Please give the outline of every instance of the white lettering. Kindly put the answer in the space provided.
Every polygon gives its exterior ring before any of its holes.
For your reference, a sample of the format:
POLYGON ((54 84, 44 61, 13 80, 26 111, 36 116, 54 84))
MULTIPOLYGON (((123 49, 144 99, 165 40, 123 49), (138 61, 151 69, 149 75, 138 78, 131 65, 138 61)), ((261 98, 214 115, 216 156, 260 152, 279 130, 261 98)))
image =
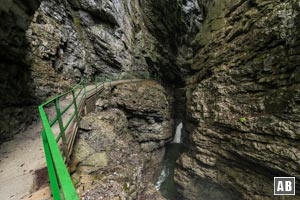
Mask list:
POLYGON ((278 191, 284 191, 283 182, 284 181, 278 181, 277 190, 278 191))
POLYGON ((292 191, 292 182, 290 181, 286 181, 285 187, 285 191, 292 191))

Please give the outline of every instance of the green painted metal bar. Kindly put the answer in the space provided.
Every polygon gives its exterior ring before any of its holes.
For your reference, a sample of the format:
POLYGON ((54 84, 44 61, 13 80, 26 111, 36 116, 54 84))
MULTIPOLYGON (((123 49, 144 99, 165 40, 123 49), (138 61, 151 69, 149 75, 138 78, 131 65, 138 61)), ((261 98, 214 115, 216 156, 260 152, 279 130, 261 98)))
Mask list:
POLYGON ((69 94, 70 91, 66 92, 49 100, 42 104, 41 105, 45 106, 55 101, 55 99, 58 99, 65 96, 69 94))
POLYGON ((73 102, 71 102, 66 108, 61 111, 61 115, 63 115, 73 104, 73 102))
POLYGON ((60 140, 61 136, 61 134, 59 133, 56 138, 55 141, 56 139, 56 143, 60 140))
POLYGON ((50 150, 48 141, 46 135, 45 131, 43 129, 42 136, 43 144, 44 148, 48 172, 49 176, 50 184, 52 192, 53 198, 56 200, 61 200, 60 191, 58 182, 56 173, 55 172, 54 164, 53 163, 53 159, 50 150))
POLYGON ((45 113, 42 104, 40 107, 39 105, 39 110, 42 122, 43 123, 46 135, 49 145, 51 154, 54 159, 53 160, 53 161, 55 168, 62 190, 64 196, 64 200, 79 200, 78 196, 74 187, 70 176, 66 167, 63 159, 54 137, 53 133, 49 124, 45 113))
POLYGON ((66 156, 68 155, 67 153, 67 146, 65 134, 64 130, 65 131, 62 119, 62 115, 60 110, 59 99, 55 99, 55 107, 58 120, 59 127, 60 129, 60 133, 62 140, 63 144, 63 148, 64 156, 68 157, 66 156))
POLYGON ((76 115, 75 112, 67 122, 65 126, 64 125, 64 130, 68 129, 67 128, 70 124, 76 115))
MULTIPOLYGON (((121 76, 118 77, 112 76, 109 79, 106 75, 105 77, 101 77, 101 81, 96 77, 95 88, 87 91, 86 83, 85 79, 81 80, 80 83, 75 86, 67 92, 57 96, 47 101, 39 106, 39 110, 42 121, 45 131, 43 131, 42 135, 49 175, 50 183, 54 199, 55 200, 79 200, 79 199, 67 169, 59 148, 57 142, 61 139, 63 140, 64 148, 65 150, 66 142, 65 131, 73 120, 75 116, 78 121, 79 119, 79 115, 78 106, 82 105, 86 96, 87 96, 87 92, 96 90, 100 89, 98 83, 102 83, 102 87, 105 88, 105 82, 109 82, 110 88, 112 85, 112 80, 119 80, 121 76), (44 110, 44 106, 49 104, 54 102, 57 116, 49 123, 47 116, 44 110), (60 110, 59 101, 60 98, 69 94, 72 93, 73 101, 62 111, 60 110), (62 120, 62 115, 74 104, 75 111, 71 117, 67 122, 65 127, 62 120), (55 138, 51 128, 57 121, 59 125, 60 132, 56 138, 55 138), (63 194, 64 198, 61 198, 61 193, 59 187, 61 185, 61 190, 63 194), (76 95, 76 90, 80 87, 82 87, 78 93, 76 95), (80 99, 78 105, 77 103, 78 96, 80 99), (80 97, 83 90, 84 94, 80 97)), ((144 77, 150 76, 148 72, 144 77)), ((64 155, 69 155, 65 151, 64 149, 64 155)), ((140 76, 137 72, 133 75, 140 76)), ((155 79, 158 79, 157 74, 155 74, 155 79)), ((132 80, 132 77, 127 78, 132 80)))
MULTIPOLYGON (((80 96, 79 104, 78 102, 77 106, 78 108, 81 104, 81 103, 85 97, 84 94, 85 93, 83 93, 81 97, 80 96)), ((82 92, 83 91, 84 91, 84 87, 83 89, 82 87, 80 91, 75 98, 76 100, 76 104, 79 96, 82 92)))
POLYGON ((79 124, 79 117, 77 104, 75 95, 74 91, 72 91, 73 101, 74 106, 75 110, 75 113, 78 124, 79 124))
POLYGON ((78 104, 78 106, 79 108, 84 100, 84 97, 82 98, 81 99, 78 104))
POLYGON ((83 88, 81 88, 81 89, 78 93, 75 98, 77 99, 83 90, 83 88))
POLYGON ((45 102, 46 103, 41 104, 41 106, 45 106, 49 104, 55 100, 56 99, 58 99, 69 94, 73 89, 74 91, 74 87, 76 90, 76 88, 79 84, 80 86, 83 80, 81 80, 80 83, 79 83, 71 89, 68 91, 62 94, 52 98, 45 102))
POLYGON ((55 118, 49 123, 51 127, 56 123, 58 119, 56 115, 55 118))
POLYGON ((74 86, 71 90, 74 90, 79 89, 77 88, 81 86, 81 83, 82 79, 79 83, 74 86))

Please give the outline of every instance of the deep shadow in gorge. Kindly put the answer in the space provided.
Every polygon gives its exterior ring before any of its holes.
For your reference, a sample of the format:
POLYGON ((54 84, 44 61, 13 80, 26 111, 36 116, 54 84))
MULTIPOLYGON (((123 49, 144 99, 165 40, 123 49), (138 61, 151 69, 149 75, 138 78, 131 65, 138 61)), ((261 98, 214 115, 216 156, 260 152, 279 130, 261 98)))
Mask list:
POLYGON ((48 98, 68 89, 84 76, 93 81, 94 76, 113 73, 120 73, 124 71, 147 70, 153 73, 157 73, 165 84, 184 86, 184 80, 177 63, 178 48, 187 27, 187 16, 183 17, 182 2, 174 3, 163 1, 137 1, 126 4, 125 2, 109 1, 95 3, 80 1, 43 1, 33 0, 31 1, 6 1, 1 7, 1 48, 5 50, 0 52, 1 60, 0 66, 1 74, 0 106, 3 110, 1 118, 5 119, 1 123, 1 138, 2 142, 19 132, 29 124, 35 114, 33 106, 48 98))
POLYGON ((26 37, 26 33, 36 10, 38 9, 40 2, 39 0, 33 0, 29 1, 4 1, 0 7, 0 57, 0 107, 1 111, 0 118, 0 143, 10 138, 28 125, 36 115, 35 108, 32 107, 37 104, 37 100, 34 95, 33 80, 31 77, 30 66, 30 58, 27 57, 29 44, 26 37))
POLYGON ((174 172, 176 164, 176 161, 180 155, 182 151, 182 144, 178 143, 170 143, 166 145, 166 152, 164 160, 162 164, 162 169, 159 178, 156 183, 156 189, 159 190, 163 197, 164 197, 168 200, 179 200, 182 198, 178 192, 176 186, 174 182, 174 172))
MULTIPOLYGON (((193 73, 187 80, 186 90, 187 100, 187 121, 185 125, 188 135, 185 141, 187 149, 178 160, 179 165, 175 171, 175 180, 184 199, 206 199, 197 195, 202 186, 194 183, 198 181, 203 182, 208 181, 224 189, 240 194, 242 199, 273 199, 273 176, 294 176, 299 179, 298 173, 300 169, 299 157, 300 151, 298 142, 300 130, 299 123, 300 105, 298 100, 300 91, 299 78, 299 65, 298 58, 300 54, 299 45, 299 4, 295 1, 276 2, 272 1, 265 2, 255 1, 225 1, 221 2, 215 1, 208 5, 206 18, 201 26, 200 31, 193 42, 200 45, 194 56, 191 66, 193 73)), ((298 188, 295 193, 300 193, 298 188)))
POLYGON ((201 24, 205 18, 205 6, 208 2, 206 1, 201 2, 193 0, 179 0, 175 3, 172 1, 165 1, 159 0, 149 1, 140 1, 146 6, 142 6, 143 12, 143 17, 146 26, 150 33, 156 38, 158 42, 156 46, 157 52, 161 54, 161 59, 154 59, 150 57, 146 57, 146 61, 150 68, 152 70, 160 73, 163 81, 168 85, 172 85, 179 88, 185 86, 186 78, 194 72, 191 68, 191 59, 194 54, 194 51, 200 46, 192 42, 200 29, 201 24))
POLYGON ((84 77, 92 81, 96 75, 119 73, 130 71, 147 71, 159 74, 165 87, 186 88, 182 96, 186 96, 184 126, 185 130, 184 141, 185 149, 178 160, 175 170, 175 180, 183 199, 197 200, 201 187, 196 183, 209 181, 212 186, 226 192, 236 191, 239 197, 246 199, 273 199, 273 186, 269 183, 273 176, 295 176, 298 183, 297 174, 300 170, 299 127, 300 106, 299 99, 300 94, 299 47, 300 5, 296 0, 276 1, 231 0, 178 0, 174 2, 159 0, 122 1, 118 0, 96 1, 75 0, 69 1, 51 0, 35 1, 7 1, 0 6, 1 16, 1 48, 0 75, 1 84, 0 95, 1 119, 1 141, 6 140, 28 124, 32 116, 31 105, 62 92, 84 77), (258 165, 257 169, 251 169, 252 165, 258 165))

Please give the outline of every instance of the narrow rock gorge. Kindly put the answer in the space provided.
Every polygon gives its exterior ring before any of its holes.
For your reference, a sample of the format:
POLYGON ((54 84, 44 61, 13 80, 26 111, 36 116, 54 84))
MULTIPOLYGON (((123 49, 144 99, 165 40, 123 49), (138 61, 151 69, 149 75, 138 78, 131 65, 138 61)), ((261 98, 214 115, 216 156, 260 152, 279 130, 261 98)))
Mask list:
POLYGON ((105 198, 111 199, 117 195, 122 199, 164 199, 153 187, 160 172, 166 144, 172 141, 176 126, 183 121, 183 151, 176 163, 174 178, 179 193, 178 200, 251 199, 300 199, 300 24, 300 2, 296 0, 101 0, 5 0, 0 6, 0 58, 0 109, 0 144, 11 139, 38 118, 36 106, 47 99, 68 90, 85 77, 90 84, 97 76, 116 75, 132 71, 146 71, 159 76, 161 82, 146 81, 115 86, 109 90, 105 90, 95 101, 90 113, 82 118, 70 168, 74 182, 82 193, 95 199, 108 188, 116 192, 105 198), (273 196, 273 177, 291 177, 296 177, 296 196, 273 196), (86 191, 87 184, 97 178, 98 182, 92 190, 86 191))
MULTIPOLYGON (((175 175, 179 190, 185 199, 275 199, 273 195, 273 177, 296 176, 296 193, 299 195, 300 147, 299 139, 300 129, 299 123, 300 109, 299 44, 300 18, 298 1, 257 1, 212 1, 207 8, 207 15, 194 42, 199 45, 199 49, 195 52, 191 66, 195 73, 187 79, 187 122, 185 126, 189 136, 184 142, 187 146, 186 152, 181 155, 175 175), (209 188, 214 188, 215 192, 211 193, 209 188)), ((277 199, 299 199, 299 196, 295 196, 277 199)))
POLYGON ((185 57, 192 54, 192 50, 183 43, 190 40, 187 35, 194 36, 198 29, 199 21, 203 18, 198 3, 192 1, 184 2, 162 1, 113 1, 57 0, 53 1, 45 0, 41 1, 29 0, 23 3, 16 0, 1 6, 1 16, 3 15, 1 26, 1 48, 7 50, 0 53, 3 60, 1 67, 1 94, 3 93, 1 100, 1 107, 8 111, 1 115, 5 120, 2 125, 1 136, 1 141, 5 141, 19 131, 19 126, 24 126, 23 122, 32 120, 33 116, 32 108, 46 99, 67 89, 84 77, 93 82, 94 77, 106 73, 117 73, 126 71, 145 70, 158 73, 164 78, 164 82, 184 85, 184 78, 188 73, 186 65, 188 65, 185 57))

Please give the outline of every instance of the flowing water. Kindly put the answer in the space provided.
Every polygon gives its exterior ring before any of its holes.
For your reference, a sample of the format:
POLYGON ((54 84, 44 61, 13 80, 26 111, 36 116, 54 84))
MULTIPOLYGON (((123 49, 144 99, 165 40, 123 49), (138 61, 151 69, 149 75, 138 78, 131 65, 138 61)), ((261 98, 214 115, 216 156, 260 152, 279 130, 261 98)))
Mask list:
MULTIPOLYGON (((176 161, 178 157, 179 157, 183 150, 183 144, 181 143, 182 123, 180 122, 177 126, 175 135, 172 143, 169 143, 166 147, 166 152, 161 173, 159 178, 155 186, 158 191, 168 200, 181 200, 177 191, 176 186, 174 182, 174 170, 176 165, 176 161)), ((237 200, 242 199, 242 196, 230 190, 230 191, 226 190, 215 184, 209 181, 210 180, 202 181, 198 180, 195 184, 199 186, 197 194, 198 198, 202 200, 215 200, 219 199, 226 200, 237 200)))
POLYGON ((181 141, 182 130, 183 126, 182 122, 180 122, 176 128, 175 137, 174 135, 173 143, 180 143, 181 141))
POLYGON ((174 170, 176 162, 176 160, 179 156, 182 150, 182 144, 178 143, 171 143, 167 145, 167 149, 163 166, 161 174, 156 184, 156 189, 160 191, 163 196, 168 200, 177 200, 178 195, 175 184, 174 183, 174 170))
POLYGON ((156 184, 156 189, 160 191, 163 196, 168 200, 175 200, 178 195, 174 181, 174 171, 176 163, 176 161, 180 154, 182 150, 181 138, 183 125, 181 121, 177 126, 173 141, 172 143, 171 143, 166 146, 166 152, 163 164, 163 167, 159 178, 156 184))

